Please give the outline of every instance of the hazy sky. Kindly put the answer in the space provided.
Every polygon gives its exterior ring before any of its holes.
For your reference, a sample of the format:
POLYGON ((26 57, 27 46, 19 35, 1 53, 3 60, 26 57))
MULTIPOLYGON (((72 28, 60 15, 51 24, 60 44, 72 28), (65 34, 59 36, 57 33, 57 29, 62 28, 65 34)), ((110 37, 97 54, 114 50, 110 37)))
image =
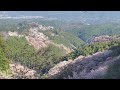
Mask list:
POLYGON ((26 16, 40 16, 53 18, 64 19, 64 20, 73 19, 75 20, 77 18, 82 18, 80 17, 85 18, 111 18, 109 19, 116 18, 116 19, 120 18, 120 11, 0 11, 0 14, 4 15, 15 16, 23 15, 26 16))

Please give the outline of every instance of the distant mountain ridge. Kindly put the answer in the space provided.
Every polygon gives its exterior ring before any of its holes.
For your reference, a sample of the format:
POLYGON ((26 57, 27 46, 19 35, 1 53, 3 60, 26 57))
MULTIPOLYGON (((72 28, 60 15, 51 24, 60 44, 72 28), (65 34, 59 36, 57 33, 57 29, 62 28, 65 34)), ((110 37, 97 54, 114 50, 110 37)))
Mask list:
POLYGON ((83 19, 91 21, 92 19, 92 21, 97 20, 97 21, 100 20, 106 20, 104 19, 108 20, 119 19, 120 17, 120 12, 116 11, 112 12, 114 11, 2 11, 1 10, 0 15, 7 15, 12 17, 16 17, 17 15, 17 17, 22 15, 25 16, 40 16, 50 18, 54 18, 67 21, 72 21, 70 20, 74 21, 85 20, 83 19))

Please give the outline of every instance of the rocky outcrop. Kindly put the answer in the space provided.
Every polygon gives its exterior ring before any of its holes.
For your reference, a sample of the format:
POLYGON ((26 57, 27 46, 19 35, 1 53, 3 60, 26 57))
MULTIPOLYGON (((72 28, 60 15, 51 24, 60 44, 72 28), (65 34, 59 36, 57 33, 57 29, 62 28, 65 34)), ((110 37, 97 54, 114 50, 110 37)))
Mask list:
POLYGON ((64 66, 64 62, 59 63, 57 66, 53 67, 49 72, 49 74, 52 76, 49 78, 53 77, 51 78, 56 78, 56 77, 58 78, 59 76, 64 79, 89 79, 98 78, 102 78, 102 76, 106 73, 109 63, 111 63, 113 60, 111 56, 112 51, 106 51, 102 52, 99 52, 92 55, 86 57, 82 56, 79 57, 72 61, 71 62, 67 61, 65 63, 67 62, 68 62, 67 67, 65 64, 64 66), (55 74, 53 73, 55 69, 58 71, 55 74), (60 64, 62 63, 63 66, 61 67, 59 65, 60 64), (62 77, 60 76, 65 75, 65 74, 67 75, 62 77), (71 73, 72 73, 72 75, 68 75, 71 73), (63 69, 60 68, 64 67, 63 69), (57 69, 55 68, 57 67, 57 69))
POLYGON ((59 73, 66 67, 68 67, 66 66, 72 62, 72 60, 68 60, 70 61, 65 61, 61 62, 56 65, 54 66, 56 67, 51 68, 48 73, 49 76, 57 75, 59 73))

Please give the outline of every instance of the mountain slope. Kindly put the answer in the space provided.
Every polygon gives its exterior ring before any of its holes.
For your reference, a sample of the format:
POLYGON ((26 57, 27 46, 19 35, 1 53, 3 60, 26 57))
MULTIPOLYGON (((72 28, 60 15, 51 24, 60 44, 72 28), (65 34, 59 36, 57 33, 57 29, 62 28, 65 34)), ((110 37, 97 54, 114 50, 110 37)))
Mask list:
POLYGON ((92 40, 90 39, 92 39, 96 36, 107 35, 119 35, 120 33, 120 29, 119 31, 120 27, 119 23, 103 23, 105 24, 91 25, 82 25, 82 26, 77 28, 77 27, 66 29, 68 30, 64 30, 66 31, 73 34, 74 35, 78 37, 84 41, 88 43, 92 40))
MULTIPOLYGON (((101 52, 97 52, 91 55, 84 56, 80 56, 75 59, 71 61, 71 60, 65 62, 61 62, 59 63, 54 67, 49 70, 48 74, 48 78, 57 79, 104 79, 109 78, 109 79, 111 78, 116 79, 120 78, 119 75, 120 70, 119 69, 119 64, 120 60, 119 62, 120 56, 118 55, 120 55, 119 51, 120 49, 120 45, 118 41, 118 45, 113 46, 107 50, 101 52)), ((110 47, 112 45, 111 43, 110 47)))
MULTIPOLYGON (((56 71, 59 72, 54 75, 55 74, 51 74, 52 71, 53 73, 52 69, 53 71, 55 67, 51 69, 50 70, 48 74, 49 78, 60 79, 66 79, 64 78, 69 79, 85 79, 100 78, 103 74, 101 73, 97 74, 99 70, 99 69, 103 69, 100 67, 105 66, 103 65, 112 59, 108 60, 110 59, 107 57, 111 56, 111 51, 107 51, 105 52, 101 52, 97 54, 97 53, 94 55, 84 57, 78 58, 73 61, 70 61, 72 62, 68 61, 69 62, 71 62, 67 64, 67 63, 62 67, 58 67, 60 66, 59 64, 57 68, 61 68, 59 69, 55 69, 60 71, 56 71), (94 75, 95 76, 90 76, 90 75, 94 75), (76 76, 73 75, 75 74, 76 76), (99 75, 100 74, 102 75, 99 75)), ((103 68, 104 70, 104 67, 103 68)))
MULTIPOLYGON (((12 32, 13 31, 6 32, 7 38, 5 38, 5 44, 7 51, 5 51, 6 58, 9 59, 10 62, 14 62, 14 64, 19 63, 24 67, 26 67, 32 70, 34 70, 38 73, 40 77, 39 78, 43 77, 41 76, 47 73, 49 69, 53 67, 53 66, 61 61, 65 60, 64 57, 64 56, 72 51, 72 49, 76 47, 76 45, 81 45, 82 43, 80 39, 78 37, 76 41, 74 40, 77 38, 70 34, 63 31, 51 30, 44 30, 46 31, 39 30, 35 30, 35 28, 31 28, 21 33, 16 31, 12 32), (55 40, 57 36, 60 42, 60 43, 55 41, 55 40), (71 46, 71 44, 74 44, 74 46, 71 46), (58 33, 56 36, 56 32, 58 33), (53 36, 52 37, 52 38, 49 37, 53 36), (54 36, 55 34, 55 38, 54 36), (70 37, 68 36, 70 35, 70 37), (26 32, 27 31, 27 34, 26 32), (71 41, 72 40, 74 41, 71 41)), ((15 76, 21 78, 23 77, 21 76, 15 76)), ((4 37, 4 33, 0 33, 3 34, 4 37)), ((16 74, 18 73, 16 72, 15 72, 16 74)))
POLYGON ((65 45, 66 47, 73 48, 77 48, 81 46, 83 43, 84 45, 84 41, 77 37, 69 33, 64 31, 58 30, 55 31, 56 30, 50 31, 42 32, 49 37, 51 41, 52 39, 54 43, 61 44, 65 45))

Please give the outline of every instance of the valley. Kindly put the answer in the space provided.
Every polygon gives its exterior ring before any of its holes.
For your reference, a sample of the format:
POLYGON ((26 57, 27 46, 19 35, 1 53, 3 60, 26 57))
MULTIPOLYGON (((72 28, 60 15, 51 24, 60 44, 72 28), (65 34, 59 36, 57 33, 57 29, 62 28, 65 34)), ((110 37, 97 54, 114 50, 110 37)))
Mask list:
MULTIPOLYGON (((50 17, 41 12, 36 13, 36 17, 29 12, 30 15, 24 14, 26 15, 21 16, 19 11, 19 16, 14 16, 14 14, 17 15, 17 12, 7 12, 0 16, 0 79, 109 79, 119 79, 120 77, 119 73, 120 53, 120 22, 118 17, 119 13, 115 12, 113 15, 109 16, 108 12, 99 12, 101 13, 91 12, 86 13, 80 12, 76 12, 71 16, 73 12, 65 13, 61 12, 57 13, 49 14, 51 12, 46 12, 50 17), (103 15, 103 17, 100 16, 103 15), (114 16, 116 15, 116 18, 114 16), (113 19, 110 18, 113 17, 113 19)), ((26 12, 21 12, 24 13, 26 12)))

